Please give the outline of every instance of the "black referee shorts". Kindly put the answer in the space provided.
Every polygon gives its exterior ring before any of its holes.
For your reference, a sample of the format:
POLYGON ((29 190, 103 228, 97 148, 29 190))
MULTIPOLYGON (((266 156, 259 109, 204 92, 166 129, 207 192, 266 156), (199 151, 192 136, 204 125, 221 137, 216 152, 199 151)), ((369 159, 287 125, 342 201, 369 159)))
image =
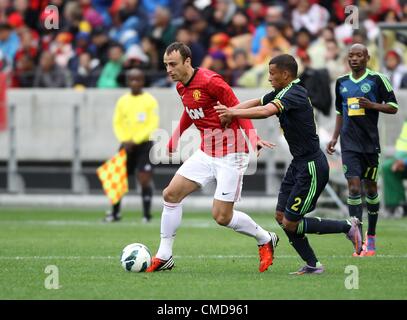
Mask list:
MULTIPOLYGON (((142 144, 134 145, 134 147, 127 151, 127 171, 129 175, 134 174, 135 170, 139 172, 153 172, 153 165, 150 159, 150 151, 153 146, 153 141, 149 141, 142 144)), ((120 145, 119 150, 124 149, 123 145, 120 145)))
POLYGON ((329 180, 329 165, 325 155, 322 151, 318 151, 316 154, 306 159, 293 159, 285 175, 280 188, 276 210, 283 212, 287 220, 292 221, 298 221, 306 214, 314 210, 319 197, 329 180))

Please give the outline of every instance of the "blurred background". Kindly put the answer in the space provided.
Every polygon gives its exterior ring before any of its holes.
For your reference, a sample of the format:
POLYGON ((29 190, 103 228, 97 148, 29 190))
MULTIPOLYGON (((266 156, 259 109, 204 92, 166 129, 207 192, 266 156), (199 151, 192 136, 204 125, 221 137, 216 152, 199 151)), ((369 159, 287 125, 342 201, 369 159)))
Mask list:
MULTIPOLYGON (((365 43, 370 53, 369 69, 383 73, 390 79, 401 108, 396 116, 380 114, 380 131, 382 142, 382 158, 393 154, 395 142, 406 117, 407 89, 407 0, 334 1, 298 0, 279 1, 201 0, 80 0, 76 1, 44 0, 0 0, 0 205, 24 205, 85 206, 106 207, 108 203, 96 175, 96 168, 116 152, 118 144, 113 133, 112 118, 116 101, 126 90, 125 71, 135 67, 142 69, 146 76, 146 90, 155 96, 160 105, 160 127, 170 135, 182 111, 182 105, 173 84, 166 75, 162 60, 164 49, 174 41, 181 41, 189 45, 192 51, 194 67, 209 68, 219 73, 235 90, 237 97, 242 100, 262 96, 271 88, 268 82, 268 61, 282 52, 294 55, 299 65, 299 76, 312 97, 323 150, 332 134, 335 118, 333 85, 338 76, 348 73, 347 50, 352 43, 365 43)), ((276 151, 264 151, 256 163, 256 170, 245 177, 242 205, 268 210, 274 203, 282 176, 291 159, 286 143, 281 135, 277 118, 254 121, 262 138, 277 143, 276 151)), ((331 185, 320 204, 337 208, 339 200, 347 197, 346 183, 341 170, 340 156, 329 157, 331 168, 331 185)), ((159 195, 178 167, 158 157, 154 178, 155 194, 159 195)), ((191 203, 190 208, 207 207, 209 191, 203 189, 191 203)), ((130 197, 124 200, 124 205, 139 204, 138 189, 135 182, 130 180, 130 197)), ((197 131, 191 128, 182 143, 198 138, 197 131)), ((160 197, 155 197, 154 208, 161 207, 160 197)))

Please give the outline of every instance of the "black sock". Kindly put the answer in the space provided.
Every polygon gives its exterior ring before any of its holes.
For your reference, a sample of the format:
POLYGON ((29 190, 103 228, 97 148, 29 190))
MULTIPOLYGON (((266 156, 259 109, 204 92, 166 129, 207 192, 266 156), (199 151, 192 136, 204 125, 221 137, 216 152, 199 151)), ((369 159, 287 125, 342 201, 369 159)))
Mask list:
POLYGON ((366 202, 368 214, 368 229, 367 234, 370 235, 375 235, 376 233, 376 228, 378 217, 378 213, 380 206, 380 201, 378 196, 377 194, 373 196, 366 195, 366 202))
POLYGON ((368 210, 368 229, 367 234, 370 235, 374 236, 376 233, 376 228, 378 217, 378 212, 369 212, 368 210))
POLYGON ((306 233, 313 234, 322 234, 343 233, 347 233, 351 226, 346 220, 338 220, 322 219, 317 217, 313 218, 303 218, 300 222, 297 227, 297 234, 302 235, 306 233))
MULTIPOLYGON (((349 195, 348 198, 347 202, 348 204, 349 214, 352 218, 354 216, 358 218, 360 222, 362 223, 363 214, 363 210, 361 196, 360 194, 356 195, 349 195)), ((361 226, 359 226, 361 234, 363 234, 362 229, 362 224, 359 225, 361 226)))
POLYGON ((150 209, 151 211, 151 205, 153 190, 151 186, 146 187, 142 188, 142 192, 143 210, 143 215, 146 219, 150 220, 151 218, 151 214, 150 209))
POLYGON ((120 212, 121 205, 121 201, 118 202, 114 205, 112 207, 112 214, 114 217, 118 217, 117 216, 120 212))
POLYGON ((283 229, 288 237, 290 243, 294 248, 303 260, 310 266, 315 267, 318 260, 315 255, 315 254, 308 241, 307 237, 303 235, 299 236, 295 233, 290 232, 284 229, 282 225, 280 223, 280 225, 283 229))

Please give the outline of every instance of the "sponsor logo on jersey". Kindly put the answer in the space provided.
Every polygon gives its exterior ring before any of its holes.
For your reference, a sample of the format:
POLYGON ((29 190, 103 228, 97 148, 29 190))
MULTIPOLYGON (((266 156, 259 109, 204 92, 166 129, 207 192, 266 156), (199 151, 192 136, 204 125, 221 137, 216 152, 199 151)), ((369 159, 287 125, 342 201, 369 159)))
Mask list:
POLYGON ((190 117, 191 119, 195 120, 200 119, 205 117, 202 107, 197 109, 190 109, 187 107, 185 107, 185 110, 190 117))

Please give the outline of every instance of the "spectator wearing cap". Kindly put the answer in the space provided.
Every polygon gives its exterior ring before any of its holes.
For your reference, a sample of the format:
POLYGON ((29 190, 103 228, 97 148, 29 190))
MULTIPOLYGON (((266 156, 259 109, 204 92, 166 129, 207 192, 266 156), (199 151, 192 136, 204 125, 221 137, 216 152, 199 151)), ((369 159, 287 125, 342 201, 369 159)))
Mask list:
POLYGON ((384 74, 389 78, 391 83, 394 90, 397 90, 401 88, 407 88, 407 66, 403 63, 401 54, 400 54, 395 50, 389 50, 385 56, 385 67, 384 74))
POLYGON ((255 57, 255 64, 262 64, 268 61, 272 55, 273 48, 280 48, 284 53, 288 53, 291 47, 289 42, 285 39, 280 30, 282 29, 282 22, 275 22, 273 23, 268 23, 266 30, 266 36, 261 40, 261 44, 259 52, 255 57))
POLYGON ((8 16, 7 23, 15 30, 17 30, 25 25, 23 17, 17 12, 13 12, 8 16))
POLYGON ((72 81, 70 73, 66 68, 58 66, 55 62, 55 58, 53 54, 45 50, 41 55, 40 59, 40 63, 36 70, 33 87, 52 88, 57 88, 72 87, 72 81))
POLYGON ((7 23, 0 23, 0 51, 2 51, 4 57, 10 65, 14 62, 14 58, 17 52, 20 45, 20 40, 18 36, 11 26, 7 23))
POLYGON ((50 46, 50 52, 54 54, 56 64, 62 67, 67 67, 69 61, 74 55, 74 51, 72 45, 73 39, 74 39, 72 34, 68 32, 60 32, 50 46))
POLYGON ((218 33, 214 34, 211 38, 211 44, 208 50, 207 54, 202 62, 201 67, 204 68, 211 69, 212 64, 214 59, 222 59, 219 57, 224 57, 226 61, 227 68, 232 68, 233 62, 233 48, 230 42, 230 38, 227 34, 222 32, 223 33, 218 33))

